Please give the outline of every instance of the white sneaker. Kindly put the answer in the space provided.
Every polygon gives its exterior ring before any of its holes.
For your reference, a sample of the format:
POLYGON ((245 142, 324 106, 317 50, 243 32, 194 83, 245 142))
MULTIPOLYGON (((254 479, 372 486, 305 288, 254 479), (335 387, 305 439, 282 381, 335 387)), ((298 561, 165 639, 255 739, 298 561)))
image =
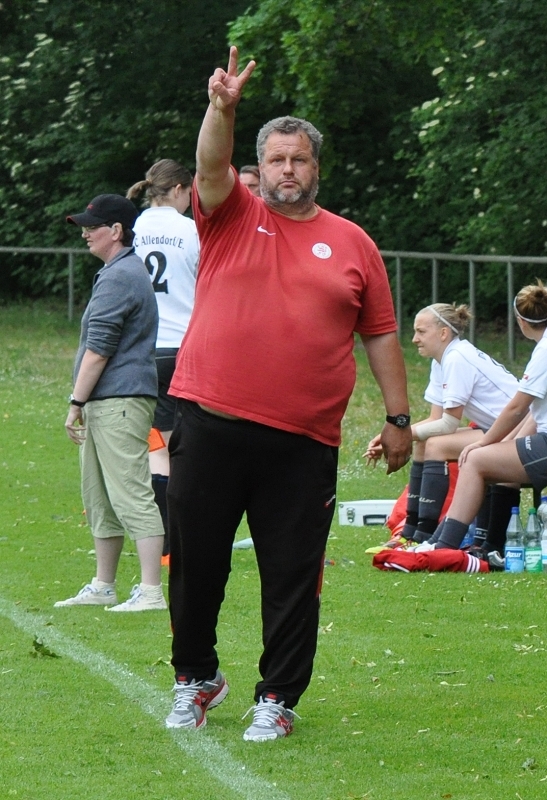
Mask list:
POLYGON ((419 553, 432 551, 436 549, 436 543, 431 544, 428 542, 423 542, 415 547, 411 548, 413 552, 419 553))
POLYGON ((195 678, 190 681, 180 676, 176 679, 174 688, 175 700, 172 713, 168 716, 165 722, 167 728, 181 728, 198 729, 207 725, 206 711, 219 705, 229 693, 229 687, 222 673, 218 669, 215 677, 209 680, 195 681, 195 678))
POLYGON ((152 610, 163 610, 167 609, 167 604, 164 598, 161 586, 150 586, 142 584, 137 584, 132 589, 129 599, 124 602, 105 609, 106 611, 125 612, 152 610))
POLYGON ((59 607, 83 605, 110 605, 118 603, 114 582, 112 584, 99 581, 94 577, 91 583, 86 585, 79 591, 77 595, 62 601, 55 602, 54 607, 59 607))
POLYGON ((284 701, 275 703, 276 696, 267 694, 259 698, 258 703, 247 711, 243 719, 252 711, 253 715, 253 721, 243 734, 243 740, 260 742, 272 740, 288 736, 293 730, 293 724, 294 718, 299 716, 293 710, 284 708, 284 701))

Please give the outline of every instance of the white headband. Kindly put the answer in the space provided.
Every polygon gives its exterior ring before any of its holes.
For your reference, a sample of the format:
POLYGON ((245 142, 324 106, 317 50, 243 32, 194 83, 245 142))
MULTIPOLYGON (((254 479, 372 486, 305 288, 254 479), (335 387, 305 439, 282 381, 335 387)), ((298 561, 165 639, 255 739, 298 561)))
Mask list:
POLYGON ((460 334, 456 327, 447 320, 432 306, 427 306, 427 310, 431 311, 443 324, 451 329, 455 334, 459 336, 460 334))
POLYGON ((517 301, 517 296, 515 296, 513 304, 514 311, 519 318, 529 323, 533 324, 547 322, 547 318, 537 320, 533 320, 525 317, 518 311, 516 303, 517 301))

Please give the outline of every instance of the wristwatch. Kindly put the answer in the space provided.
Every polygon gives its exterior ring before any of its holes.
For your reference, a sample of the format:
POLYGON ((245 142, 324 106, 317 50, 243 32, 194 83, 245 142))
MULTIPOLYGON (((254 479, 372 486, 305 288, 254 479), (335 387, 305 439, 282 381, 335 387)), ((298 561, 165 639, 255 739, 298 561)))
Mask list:
POLYGON ((386 415, 386 421, 394 425, 399 428, 405 428, 410 425, 411 417, 406 414, 399 414, 394 416, 390 415, 386 415))
POLYGON ((69 404, 82 408, 86 405, 86 401, 80 401, 76 400, 73 394, 70 394, 69 399, 68 397, 69 404))

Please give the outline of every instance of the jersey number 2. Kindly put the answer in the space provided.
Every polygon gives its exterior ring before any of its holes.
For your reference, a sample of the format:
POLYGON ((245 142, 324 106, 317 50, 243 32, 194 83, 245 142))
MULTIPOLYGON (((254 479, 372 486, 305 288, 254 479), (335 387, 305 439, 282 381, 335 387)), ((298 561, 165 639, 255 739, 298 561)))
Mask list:
POLYGON ((155 292, 159 292, 168 293, 168 279, 161 280, 166 270, 167 260, 164 254, 158 251, 153 251, 146 256, 145 263, 149 273, 152 277, 152 285, 155 292))

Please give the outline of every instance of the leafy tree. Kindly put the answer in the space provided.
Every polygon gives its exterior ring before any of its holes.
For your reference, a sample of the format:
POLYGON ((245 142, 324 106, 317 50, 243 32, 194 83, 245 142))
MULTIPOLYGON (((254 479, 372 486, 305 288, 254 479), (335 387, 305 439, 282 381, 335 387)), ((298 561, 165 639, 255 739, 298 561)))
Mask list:
MULTIPOLYGON (((532 0, 498 0, 478 3, 471 20, 448 47, 443 46, 433 72, 440 86, 412 115, 420 147, 404 153, 411 165, 410 172, 417 182, 414 204, 419 214, 427 215, 438 232, 439 248, 458 252, 541 255, 547 252, 547 186, 542 177, 547 149, 547 60, 545 49, 547 34, 547 6, 532 0)), ((479 271, 478 287, 492 314, 502 312, 505 299, 502 267, 493 264, 479 271)), ((516 278, 519 282, 532 280, 537 268, 519 268, 516 278)))
POLYGON ((411 170, 418 181, 417 205, 422 209, 435 207, 439 210, 438 221, 444 242, 460 251, 530 254, 541 255, 547 248, 547 186, 541 176, 547 152, 547 58, 544 48, 547 37, 547 6, 530 0, 499 0, 481 4, 472 28, 464 32, 444 54, 434 72, 439 81, 439 92, 413 113, 422 149, 411 170))
MULTIPOLYGON (((0 128, 0 202, 4 211, 0 219, 0 244, 18 246, 77 244, 77 238, 64 221, 67 212, 82 208, 90 198, 101 192, 124 192, 130 184, 142 177, 146 168, 159 157, 173 157, 193 167, 197 133, 206 105, 206 83, 214 65, 226 59, 226 26, 229 20, 247 6, 245 0, 237 0, 228 5, 217 0, 205 4, 196 0, 158 0, 152 3, 136 0, 129 6, 116 0, 21 0, 0 4, 0 96, 3 110, 0 128)), ((35 293, 64 287, 65 261, 24 258, 11 261, 11 289, 35 293)))
POLYGON ((254 97, 266 94, 289 104, 291 113, 310 119, 326 135, 321 167, 322 180, 320 198, 321 204, 365 226, 383 247, 413 248, 422 240, 424 228, 421 212, 417 216, 411 200, 416 184, 407 175, 408 165, 395 156, 411 136, 410 110, 436 93, 437 81, 431 74, 430 54, 435 53, 453 25, 462 21, 465 13, 463 5, 445 0, 431 0, 409 4, 406 0, 319 0, 312 4, 304 0, 261 0, 255 11, 249 11, 231 26, 231 37, 240 47, 243 56, 256 58, 258 67, 246 91, 254 97))
MULTIPOLYGON (((320 0, 312 5, 304 0, 261 0, 255 11, 249 11, 232 25, 230 32, 245 54, 257 58, 258 69, 248 89, 256 95, 264 92, 291 104, 293 113, 310 118, 326 135, 320 202, 363 225, 383 248, 433 251, 542 253, 547 237, 543 181, 531 178, 540 175, 547 143, 546 60, 547 8, 533 0, 480 0, 475 2, 383 0, 320 0)), ((479 269, 479 287, 494 313, 504 302, 503 268, 498 265, 479 269)), ((408 310, 427 298, 427 266, 415 266, 405 278, 405 299, 408 310)), ((461 297, 467 286, 466 269, 441 270, 441 289, 448 297, 461 297)))
MULTIPOLYGON (((0 204, 0 243, 18 245, 76 244, 77 238, 64 222, 65 213, 82 207, 94 194, 107 191, 124 192, 157 157, 174 157, 193 168, 196 137, 206 104, 206 83, 213 68, 227 61, 227 38, 240 46, 241 60, 255 56, 258 65, 238 112, 235 164, 253 161, 255 134, 265 120, 287 112, 309 118, 324 134, 320 203, 366 227, 383 249, 486 251, 542 254, 547 246, 547 218, 542 168, 547 145, 546 58, 547 10, 536 0, 321 0, 258 0, 248 9, 246 0, 231 3, 159 0, 154 5, 135 0, 130 8, 118 0, 5 0, 0 6, 0 204)), ((9 259, 10 290, 37 293, 64 288, 65 260, 9 259)), ((479 284, 495 309, 502 286, 499 267, 481 270, 479 284)), ((405 281, 405 298, 409 311, 422 298, 425 272, 417 266, 405 281)), ((456 298, 465 284, 465 271, 450 270, 442 275, 443 291, 456 298)))

